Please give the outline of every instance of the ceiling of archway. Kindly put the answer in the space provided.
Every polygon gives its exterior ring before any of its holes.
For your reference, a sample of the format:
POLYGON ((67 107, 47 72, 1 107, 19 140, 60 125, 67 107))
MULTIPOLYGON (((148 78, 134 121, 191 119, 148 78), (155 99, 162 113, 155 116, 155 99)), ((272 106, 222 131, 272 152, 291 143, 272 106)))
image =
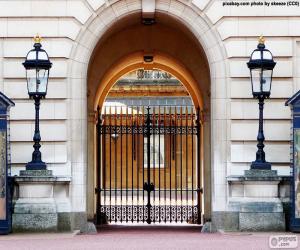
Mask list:
POLYGON ((99 84, 104 84, 101 80, 106 72, 113 67, 115 62, 121 58, 135 52, 142 51, 146 54, 153 54, 161 52, 170 56, 181 62, 184 66, 191 74, 198 84, 199 92, 202 94, 206 109, 209 109, 210 83, 209 67, 204 52, 194 36, 181 24, 174 19, 162 14, 157 14, 156 19, 156 25, 146 26, 141 23, 140 15, 133 15, 120 20, 113 25, 100 40, 94 52, 89 64, 88 83, 89 107, 92 108, 95 97, 99 84))

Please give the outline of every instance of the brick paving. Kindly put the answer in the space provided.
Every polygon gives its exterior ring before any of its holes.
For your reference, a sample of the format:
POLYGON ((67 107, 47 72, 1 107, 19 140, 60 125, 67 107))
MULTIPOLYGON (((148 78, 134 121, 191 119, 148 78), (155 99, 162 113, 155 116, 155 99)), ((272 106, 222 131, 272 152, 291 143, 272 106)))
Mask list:
POLYGON ((162 249, 166 250, 171 249, 209 249, 216 250, 220 249, 225 250, 253 249, 257 250, 262 249, 269 249, 269 236, 280 233, 215 233, 211 234, 207 233, 200 233, 200 228, 193 226, 159 226, 151 225, 149 226, 108 226, 104 228, 100 228, 97 234, 91 235, 77 235, 69 233, 51 234, 13 234, 5 236, 0 236, 0 249, 16 250, 20 249, 25 250, 53 250, 71 250, 102 249, 162 249))

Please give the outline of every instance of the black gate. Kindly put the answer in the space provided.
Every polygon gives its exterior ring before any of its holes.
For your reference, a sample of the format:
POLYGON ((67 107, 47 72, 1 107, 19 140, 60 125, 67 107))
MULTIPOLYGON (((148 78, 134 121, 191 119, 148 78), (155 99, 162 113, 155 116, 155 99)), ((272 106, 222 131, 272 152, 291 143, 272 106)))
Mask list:
POLYGON ((98 108, 97 137, 97 186, 96 190, 97 198, 97 223, 110 222, 145 222, 149 223, 170 222, 187 222, 193 224, 201 224, 201 173, 200 166, 201 162, 200 155, 201 135, 199 111, 190 106, 182 107, 173 107, 153 106, 149 107, 108 107, 98 108))

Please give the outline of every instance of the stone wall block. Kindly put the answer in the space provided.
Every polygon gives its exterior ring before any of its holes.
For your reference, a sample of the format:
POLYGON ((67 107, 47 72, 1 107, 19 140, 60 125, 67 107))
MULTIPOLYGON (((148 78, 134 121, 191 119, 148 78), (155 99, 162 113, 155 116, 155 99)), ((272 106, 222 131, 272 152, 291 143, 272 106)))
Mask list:
POLYGON ((58 217, 56 213, 54 214, 13 214, 12 218, 13 224, 13 232, 56 232, 57 230, 58 217), (30 224, 28 223, 30 220, 30 224))
POLYGON ((209 2, 209 0, 192 0, 192 3, 196 6, 201 10, 203 10, 209 2))
POLYGON ((246 181, 244 185, 244 191, 245 197, 267 198, 274 198, 278 197, 278 183, 280 183, 275 181, 271 182, 272 181, 264 182, 254 182, 246 181))
POLYGON ((249 212, 245 213, 239 213, 239 229, 242 231, 285 231, 285 220, 284 213, 252 213, 249 212))
POLYGON ((105 0, 86 0, 95 11, 97 11, 97 9, 101 7, 104 3, 105 5, 105 0))
POLYGON ((84 3, 85 2, 79 1, 67 1, 66 11, 66 15, 71 16, 73 16, 83 24, 85 23, 92 14, 91 12, 84 3))

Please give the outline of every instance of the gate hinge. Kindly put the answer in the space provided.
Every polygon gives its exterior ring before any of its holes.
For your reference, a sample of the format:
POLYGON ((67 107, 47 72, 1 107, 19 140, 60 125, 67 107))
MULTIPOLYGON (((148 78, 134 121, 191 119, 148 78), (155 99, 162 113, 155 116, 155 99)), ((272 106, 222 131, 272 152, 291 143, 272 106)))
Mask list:
POLYGON ((95 188, 95 192, 96 194, 101 192, 101 188, 95 188))

